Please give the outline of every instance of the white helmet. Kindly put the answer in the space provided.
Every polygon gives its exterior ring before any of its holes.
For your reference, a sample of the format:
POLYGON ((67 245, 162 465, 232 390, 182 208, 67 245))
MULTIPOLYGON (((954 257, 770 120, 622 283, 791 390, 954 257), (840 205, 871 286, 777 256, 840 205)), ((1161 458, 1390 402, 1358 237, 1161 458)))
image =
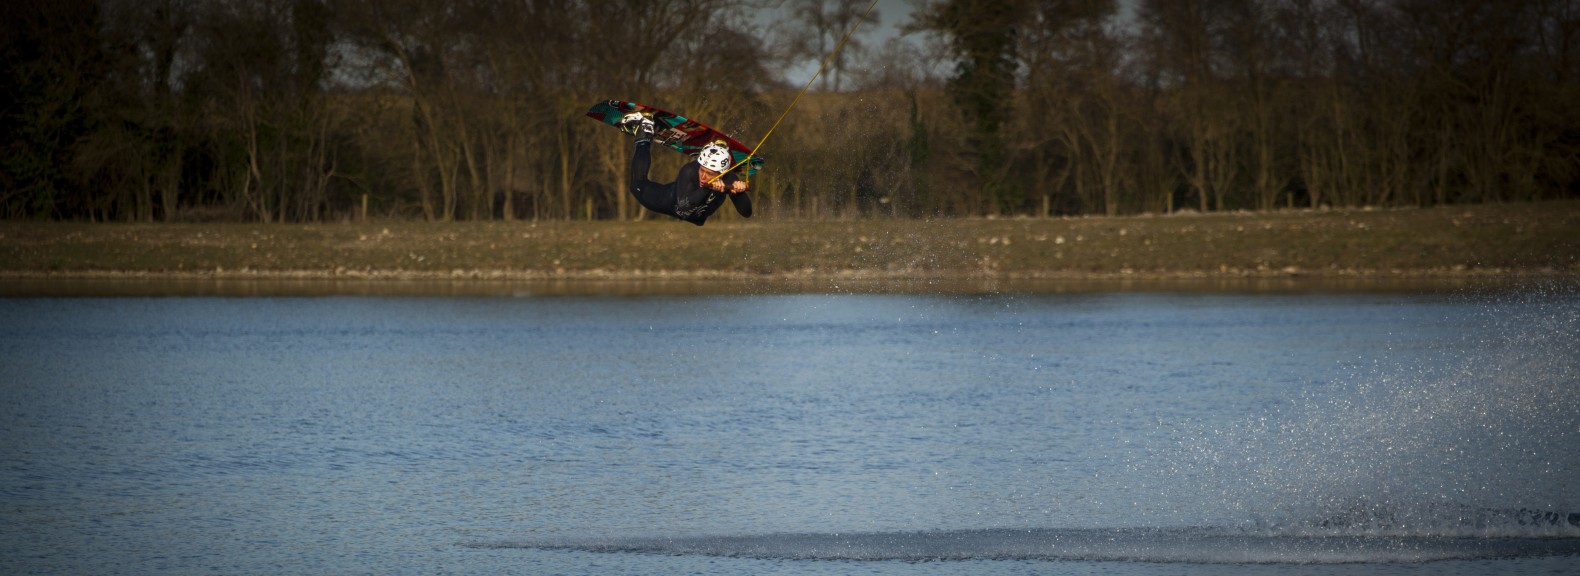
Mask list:
POLYGON ((732 162, 728 148, 723 141, 717 140, 705 145, 698 154, 697 161, 703 167, 715 172, 723 172, 729 169, 732 162))

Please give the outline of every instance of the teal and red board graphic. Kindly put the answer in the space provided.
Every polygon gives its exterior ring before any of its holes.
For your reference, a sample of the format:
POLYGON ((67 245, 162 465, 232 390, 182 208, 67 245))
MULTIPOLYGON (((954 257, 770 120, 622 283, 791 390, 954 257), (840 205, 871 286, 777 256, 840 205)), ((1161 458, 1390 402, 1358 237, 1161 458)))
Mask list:
MULTIPOLYGON (((607 100, 594 105, 588 110, 587 115, 606 124, 617 127, 628 133, 634 132, 628 127, 621 127, 620 122, 628 113, 639 112, 653 120, 655 125, 654 141, 693 157, 708 143, 718 140, 725 142, 730 151, 733 166, 751 155, 751 149, 727 135, 701 123, 659 108, 631 102, 615 100, 607 100)), ((737 170, 744 168, 749 177, 763 168, 763 159, 759 156, 751 156, 751 160, 741 165, 737 170)))

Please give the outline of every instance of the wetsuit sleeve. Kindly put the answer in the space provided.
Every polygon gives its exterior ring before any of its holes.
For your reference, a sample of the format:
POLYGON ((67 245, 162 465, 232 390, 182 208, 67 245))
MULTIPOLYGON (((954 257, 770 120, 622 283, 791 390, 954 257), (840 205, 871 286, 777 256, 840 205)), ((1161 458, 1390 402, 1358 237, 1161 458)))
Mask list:
POLYGON ((738 214, 744 217, 750 218, 753 212, 752 208, 752 204, 747 192, 741 192, 728 195, 730 198, 738 214))

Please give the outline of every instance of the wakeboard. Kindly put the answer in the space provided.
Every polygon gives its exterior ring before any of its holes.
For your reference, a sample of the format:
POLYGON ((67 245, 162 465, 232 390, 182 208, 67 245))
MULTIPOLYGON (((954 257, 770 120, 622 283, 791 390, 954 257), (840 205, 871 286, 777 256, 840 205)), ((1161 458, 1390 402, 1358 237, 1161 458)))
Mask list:
POLYGON ((634 126, 621 126, 620 122, 628 113, 639 112, 653 120, 655 127, 653 140, 682 153, 694 157, 710 142, 723 141, 729 149, 732 159, 732 166, 739 164, 738 170, 744 169, 748 177, 762 169, 764 163, 761 156, 751 156, 751 149, 733 138, 706 125, 662 109, 638 103, 615 100, 608 100, 594 104, 588 111, 586 115, 630 134, 634 134, 634 126), (749 161, 740 163, 749 156, 749 161))

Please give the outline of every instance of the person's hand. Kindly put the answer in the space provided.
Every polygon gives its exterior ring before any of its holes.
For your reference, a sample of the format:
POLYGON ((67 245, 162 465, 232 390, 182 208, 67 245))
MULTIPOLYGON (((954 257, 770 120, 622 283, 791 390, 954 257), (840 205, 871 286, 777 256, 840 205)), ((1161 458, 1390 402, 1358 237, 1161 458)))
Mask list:
POLYGON ((748 190, 748 186, 745 182, 737 180, 738 181, 733 182, 731 193, 736 194, 744 192, 748 190))
POLYGON ((706 183, 707 186, 715 191, 724 192, 728 191, 726 187, 726 183, 721 179, 706 183))

